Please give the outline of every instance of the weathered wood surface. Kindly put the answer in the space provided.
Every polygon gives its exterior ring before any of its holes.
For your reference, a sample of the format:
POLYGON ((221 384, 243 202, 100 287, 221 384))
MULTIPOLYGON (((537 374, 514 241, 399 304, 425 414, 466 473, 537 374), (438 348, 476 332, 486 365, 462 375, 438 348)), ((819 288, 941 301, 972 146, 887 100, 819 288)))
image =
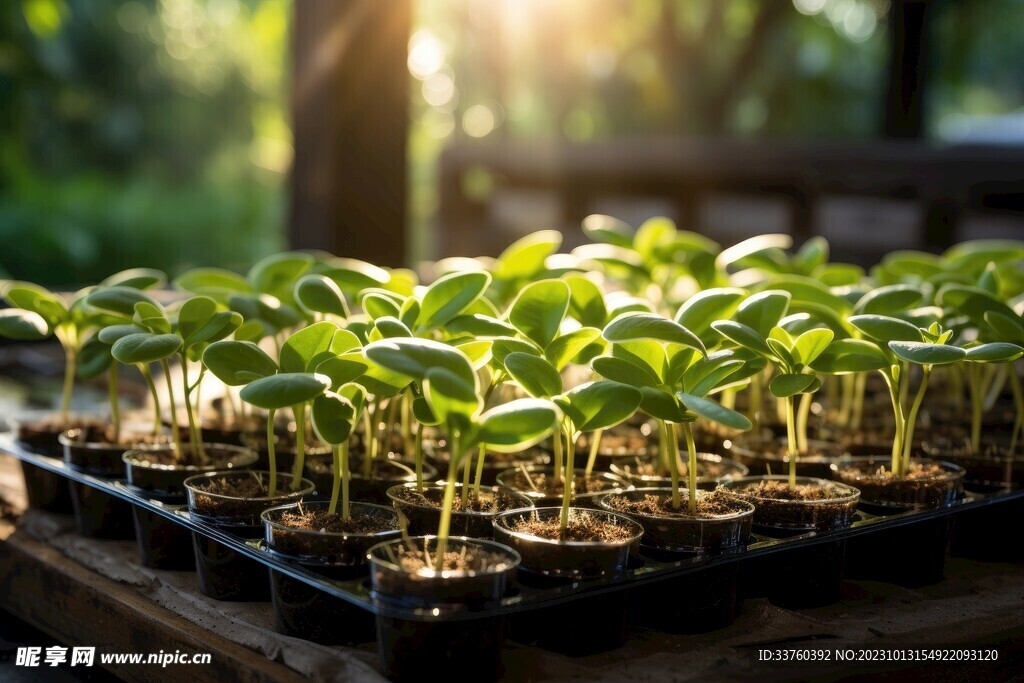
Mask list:
MULTIPOLYGON (((841 603, 813 610, 792 611, 774 607, 765 600, 748 600, 738 621, 726 629, 698 636, 677 636, 641 629, 631 630, 629 643, 614 652, 572 659, 537 647, 510 643, 505 656, 506 681, 632 681, 877 680, 887 675, 893 680, 1009 680, 1024 673, 1024 566, 952 559, 943 583, 915 590, 874 582, 846 582, 841 603), (753 658, 758 648, 794 642, 810 647, 979 646, 999 648, 999 662, 916 666, 890 664, 882 669, 865 666, 819 667, 757 664, 753 658)), ((358 648, 329 648, 273 634, 269 604, 219 603, 200 596, 192 573, 151 571, 134 565, 134 543, 86 540, 73 533, 66 519, 30 512, 17 522, 0 521, 0 606, 68 645, 95 645, 109 652, 201 651, 214 653, 212 666, 136 666, 115 672, 130 680, 288 681, 297 680, 379 680, 372 643, 358 648)), ((16 489, 17 467, 7 458, 0 458, 0 491, 16 489)))

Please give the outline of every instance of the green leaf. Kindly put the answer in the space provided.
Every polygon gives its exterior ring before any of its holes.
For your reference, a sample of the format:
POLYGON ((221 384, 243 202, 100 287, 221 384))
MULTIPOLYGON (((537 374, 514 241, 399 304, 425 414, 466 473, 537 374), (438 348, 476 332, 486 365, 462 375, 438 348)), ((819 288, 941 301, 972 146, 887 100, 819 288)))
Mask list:
POLYGON ((315 369, 316 373, 330 377, 332 390, 341 386, 361 379, 369 367, 369 362, 359 354, 344 354, 339 356, 328 358, 318 363, 315 369))
POLYGON ((189 347, 219 341, 231 335, 242 323, 242 316, 235 311, 221 311, 216 313, 200 328, 192 332, 184 341, 185 347, 189 347))
POLYGON ((769 383, 769 389, 773 395, 779 398, 784 398, 798 394, 807 393, 816 385, 820 388, 820 382, 814 375, 808 374, 780 374, 774 376, 769 383))
POLYGON ((897 318, 880 315, 857 315, 849 317, 848 321, 858 329, 868 336, 882 342, 900 341, 905 342, 923 342, 923 337, 919 328, 912 324, 897 318))
POLYGON ((491 349, 492 345, 491 341, 471 339, 466 341, 460 341, 453 346, 465 354, 469 359, 474 370, 479 370, 488 364, 491 359, 491 349))
POLYGON ((273 375, 278 372, 278 366, 265 352, 254 343, 238 341, 219 341, 208 345, 203 354, 203 362, 210 372, 225 384, 231 386, 244 385, 256 379, 273 375))
POLYGON ((315 261, 312 255, 299 252, 285 252, 268 256, 255 263, 247 274, 247 279, 255 291, 271 294, 279 299, 286 301, 290 300, 296 280, 311 269, 315 261))
POLYGON ((132 324, 116 324, 105 327, 98 332, 97 337, 103 344, 111 345, 123 337, 132 334, 149 332, 148 330, 140 326, 132 324))
POLYGON ((891 315, 904 312, 918 305, 923 297, 920 288, 905 284, 894 284, 873 289, 862 297, 855 306, 854 312, 858 314, 868 314, 891 315))
POLYGON ((1024 355, 1024 348, 1016 344, 1000 342, 993 342, 978 345, 967 349, 965 359, 972 362, 993 363, 1006 363, 1014 361, 1024 355))
POLYGON ((482 271, 453 273, 437 280, 427 289, 423 296, 417 325, 427 328, 433 328, 443 326, 461 313, 482 295, 492 280, 490 274, 482 271))
POLYGON ((986 313, 993 312, 1012 318, 1016 312, 989 292, 980 288, 963 285, 947 284, 942 287, 936 296, 936 303, 968 317, 977 324, 983 323, 986 313))
POLYGON ((382 338, 413 337, 412 332, 401 321, 396 318, 388 317, 382 317, 375 320, 374 326, 382 338))
POLYGON ((415 325, 420 313, 420 303, 415 297, 409 296, 402 305, 399 318, 405 326, 411 330, 415 325))
POLYGON ((488 450, 499 452, 514 452, 538 442, 553 431, 557 418, 557 410, 551 402, 541 399, 518 399, 493 408, 480 416, 476 443, 486 443, 488 450))
POLYGON ((679 423, 686 419, 686 410, 675 394, 671 393, 660 388, 648 387, 639 387, 642 397, 640 408, 645 413, 656 419, 679 423))
POLYGON ((682 378, 682 385, 689 394, 701 397, 706 396, 735 373, 743 363, 730 351, 721 351, 697 360, 687 368, 682 378))
POLYGON ((751 429, 752 424, 744 415, 705 398, 680 391, 677 396, 687 410, 691 411, 704 418, 733 429, 743 431, 751 429))
POLYGON ((166 284, 166 275, 161 271, 150 268, 132 268, 113 274, 102 281, 96 286, 102 288, 114 286, 120 286, 143 290, 162 286, 166 284))
POLYGON ((805 365, 810 365, 828 346, 831 343, 835 336, 832 330, 828 329, 812 329, 805 332, 798 337, 792 345, 797 361, 805 365))
POLYGON ((735 312, 741 300, 746 296, 746 292, 738 288, 725 287, 707 289, 697 293, 685 302, 679 309, 674 320, 700 337, 711 329, 711 325, 714 321, 730 318, 735 312))
MULTIPOLYGON (((638 340, 612 344, 612 357, 622 358, 645 368, 655 376, 659 378, 659 383, 666 382, 669 368, 667 348, 685 349, 692 355, 695 351, 676 345, 664 346, 660 343, 652 340, 638 340)), ((691 356, 684 354, 683 358, 689 359, 691 356)))
POLYGON ((504 364, 506 370, 512 377, 527 393, 536 398, 549 398, 562 392, 562 381, 557 369, 550 362, 544 358, 530 354, 529 353, 510 353, 505 359, 504 364))
POLYGON ((511 353, 515 352, 530 353, 534 355, 540 355, 543 353, 532 342, 517 338, 502 338, 493 339, 491 347, 492 364, 500 368, 504 368, 504 359, 511 353))
POLYGON ((883 369, 889 367, 889 361, 885 354, 876 344, 869 341, 856 339, 839 339, 832 342, 818 357, 810 366, 816 371, 832 374, 847 374, 864 372, 883 369))
POLYGON ((366 359, 361 349, 359 352, 351 352, 343 355, 344 360, 358 360, 364 362, 368 362, 368 366, 362 375, 358 377, 358 384, 364 387, 368 393, 380 398, 396 395, 402 391, 412 382, 413 378, 387 368, 366 359))
POLYGON ((392 297, 376 292, 371 292, 364 295, 361 301, 361 305, 364 311, 373 319, 384 317, 398 318, 401 314, 401 310, 400 306, 392 297))
POLYGON ((762 234, 743 241, 722 251, 715 260, 719 270, 723 271, 730 265, 748 256, 772 249, 788 250, 792 245, 792 237, 786 234, 762 234))
POLYGON ((340 330, 335 323, 328 321, 321 321, 293 333, 282 346, 280 353, 280 366, 282 371, 286 373, 305 373, 314 370, 310 365, 315 357, 329 350, 334 336, 340 330))
POLYGON ((582 229, 584 233, 591 241, 609 244, 628 249, 632 249, 634 229, 624 222, 611 216, 599 214, 591 214, 582 221, 582 229))
POLYGON ((601 330, 590 327, 583 327, 568 333, 558 336, 548 346, 545 350, 545 355, 551 362, 560 372, 574 358, 592 343, 601 338, 601 330))
POLYGON ((492 317, 481 314, 461 315, 450 320, 445 328, 448 333, 454 335, 460 335, 464 334, 480 338, 512 337, 517 333, 516 329, 504 322, 492 317))
POLYGON ((689 330, 678 323, 654 314, 642 313, 620 315, 604 329, 603 336, 609 342, 625 342, 637 340, 650 340, 666 343, 678 344, 695 350, 705 356, 706 351, 700 339, 689 330))
POLYGON ((413 402, 413 413, 415 418, 421 425, 436 426, 440 425, 442 421, 433 413, 427 400, 421 396, 417 396, 413 402))
POLYGON ((508 320, 524 335, 542 349, 546 348, 556 336, 568 310, 570 295, 569 285, 563 280, 550 279, 534 282, 522 289, 509 309, 508 320))
POLYGON ((293 294, 295 300, 301 309, 310 314, 316 313, 333 315, 346 318, 350 315, 345 298, 339 286, 331 279, 321 274, 309 274, 302 277, 296 282, 293 294))
POLYGON ((315 397, 312 404, 311 415, 311 421, 315 434, 322 442, 333 445, 339 445, 345 443, 352 434, 357 415, 356 407, 346 398, 336 393, 328 392, 315 397))
POLYGON ((547 257, 558 251, 562 242, 562 236, 560 232, 555 230, 545 230, 532 233, 514 242, 501 253, 496 260, 493 270, 496 279, 504 281, 517 280, 533 277, 544 270, 547 257))
POLYGON ((764 356, 772 356, 773 352, 767 343, 765 337, 749 326, 742 323, 730 320, 712 322, 712 328, 720 334, 736 344, 764 356))
POLYGON ((35 341, 44 339, 51 335, 50 329, 45 319, 37 313, 21 309, 6 309, 0 311, 0 337, 18 341, 35 341))
POLYGON ((570 419, 578 432, 586 432, 613 427, 632 416, 640 405, 643 396, 639 390, 630 385, 605 380, 580 384, 554 400, 570 419))
POLYGON ((984 314, 984 319, 1001 340, 1019 344, 1024 344, 1024 320, 1019 316, 1009 317, 1003 314, 993 311, 989 311, 984 314))
POLYGON ((187 271, 174 280, 174 284, 177 288, 194 294, 208 296, 223 304, 227 304, 233 294, 252 292, 252 288, 248 281, 242 276, 230 271, 218 268, 196 268, 187 271))
POLYGON ((163 360, 177 353, 181 347, 182 341, 176 334, 163 334, 155 335, 147 332, 127 335, 121 338, 113 344, 111 351, 113 357, 122 363, 127 364, 149 363, 163 360))
POLYGON ((601 328, 608 322, 608 312, 601 288, 587 277, 580 275, 572 275, 565 278, 566 283, 570 286, 570 301, 569 314, 583 326, 601 328))
POLYGON ((766 338, 773 327, 777 326, 780 320, 785 316, 790 304, 791 296, 789 292, 782 290, 768 290, 751 296, 740 303, 732 320, 745 325, 757 332, 762 338, 766 338))
POLYGON ((178 314, 178 327, 182 337, 187 340, 193 333, 197 331, 209 321, 217 311, 217 303, 211 298, 200 295, 189 299, 183 303, 178 314))
POLYGON ((96 377, 108 370, 113 360, 110 345, 103 343, 94 337, 85 343, 79 351, 76 361, 76 374, 79 379, 86 380, 96 377))
POLYGON ((660 383, 660 379, 652 373, 650 369, 625 359, 608 356, 600 356, 591 361, 592 368, 600 375, 614 381, 637 387, 657 387, 660 383))
POLYGON ((311 400, 329 388, 331 379, 323 375, 311 373, 282 373, 252 381, 241 389, 240 396, 243 400, 252 405, 267 410, 276 410, 300 404, 311 400))
POLYGON ((451 423, 462 429, 468 427, 474 414, 483 406, 475 384, 471 384, 447 369, 438 367, 429 369, 423 381, 423 391, 432 413, 442 423, 451 423))
POLYGON ((470 360, 463 352, 454 347, 433 340, 413 338, 398 338, 373 342, 364 348, 365 355, 374 363, 422 382, 430 368, 440 367, 448 370, 466 383, 477 386, 477 377, 470 360))
POLYGON ((170 321, 162 308, 147 302, 137 302, 134 307, 134 314, 132 319, 135 324, 157 334, 164 334, 171 333, 172 329, 170 321))
POLYGON ((112 287, 110 288, 93 290, 86 297, 87 304, 94 308, 126 318, 133 318, 135 311, 135 304, 143 302, 160 309, 159 304, 147 295, 136 289, 125 287, 112 287))
POLYGON ((334 258, 329 261, 328 267, 322 270, 322 274, 328 277, 338 284, 342 291, 351 296, 355 296, 359 293, 369 288, 385 286, 390 282, 391 275, 384 269, 364 261, 350 258, 334 258))
POLYGON ((944 344, 938 344, 910 341, 891 341, 887 344, 896 356, 909 362, 924 365, 942 365, 956 362, 965 358, 967 352, 961 348, 944 344))

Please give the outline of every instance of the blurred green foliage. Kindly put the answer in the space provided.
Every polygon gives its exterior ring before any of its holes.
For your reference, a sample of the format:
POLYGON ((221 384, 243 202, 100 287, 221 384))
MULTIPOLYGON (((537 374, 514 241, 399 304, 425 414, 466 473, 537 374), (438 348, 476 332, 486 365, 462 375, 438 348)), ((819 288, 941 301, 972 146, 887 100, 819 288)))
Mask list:
POLYGON ((173 273, 198 264, 241 268, 283 245, 284 183, 291 158, 291 136, 284 117, 287 28, 291 4, 285 0, 16 0, 0 4, 0 269, 3 275, 61 287, 92 282, 126 266, 153 266, 173 273))

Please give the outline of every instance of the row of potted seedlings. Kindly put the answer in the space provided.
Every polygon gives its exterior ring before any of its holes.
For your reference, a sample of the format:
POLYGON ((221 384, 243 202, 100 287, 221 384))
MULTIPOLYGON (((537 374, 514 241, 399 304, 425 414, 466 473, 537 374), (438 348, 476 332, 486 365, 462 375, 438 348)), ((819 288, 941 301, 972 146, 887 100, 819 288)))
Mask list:
MULTIPOLYGON (((844 561, 873 555, 827 539, 863 515, 952 506, 964 496, 965 464, 984 474, 970 483, 1001 487, 1021 476, 1014 457, 1024 418, 1024 399, 1014 363, 1023 353, 1024 242, 967 242, 940 256, 909 252, 891 255, 870 272, 828 261, 827 243, 814 238, 793 254, 783 236, 763 236, 726 249, 656 218, 635 230, 609 217, 591 216, 583 226, 592 243, 560 255, 558 233, 538 232, 512 245, 497 259, 449 259, 433 264, 433 283, 423 287, 414 273, 316 253, 287 252, 259 261, 245 276, 206 267, 181 274, 168 298, 163 274, 147 269, 128 270, 67 298, 22 281, 4 283, 0 335, 22 341, 57 337, 67 358, 61 413, 15 426, 19 445, 97 476, 120 479, 145 499, 187 507, 192 518, 221 531, 261 542, 266 551, 335 581, 367 581, 382 611, 378 617, 258 563, 205 536, 80 484, 69 486, 79 532, 93 537, 137 537, 142 563, 160 569, 196 568, 203 593, 221 600, 272 600, 277 630, 329 644, 378 639, 383 668, 395 680, 417 676, 442 653, 486 677, 498 674, 506 618, 445 618, 498 605, 520 586, 546 588, 620 575, 644 561, 729 554, 762 536, 816 533, 824 543, 770 555, 756 573, 774 600, 796 606, 836 600, 844 561), (122 424, 118 379, 125 366, 136 367, 151 393, 151 425, 122 424), (73 381, 105 374, 110 388, 109 420, 69 413, 73 381), (388 606, 422 610, 427 622, 389 616, 388 606), (222 390, 209 408, 200 397, 210 375, 222 390)), ((654 603, 657 624, 682 631, 717 628, 736 616, 737 587, 734 564, 714 564, 676 586, 585 598, 512 621, 513 636, 571 653, 605 649, 623 640, 627 603, 654 603)), ((906 525, 884 539, 897 580, 926 581, 941 577, 948 534, 945 517, 933 527, 906 525)), ((32 505, 59 511, 67 501, 47 471, 24 465, 32 505)))

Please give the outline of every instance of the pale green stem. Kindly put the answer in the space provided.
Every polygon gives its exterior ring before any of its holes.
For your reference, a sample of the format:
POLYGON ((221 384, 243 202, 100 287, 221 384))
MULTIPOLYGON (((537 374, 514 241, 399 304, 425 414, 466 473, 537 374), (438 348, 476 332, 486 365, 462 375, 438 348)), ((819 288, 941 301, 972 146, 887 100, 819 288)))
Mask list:
POLYGON ((894 411, 895 433, 891 456, 891 469, 894 476, 901 476, 902 470, 901 459, 905 430, 905 422, 899 396, 899 389, 896 381, 887 372, 881 371, 889 391, 891 404, 894 411))
POLYGON ((363 452, 363 479, 369 479, 372 471, 372 457, 374 440, 372 423, 373 423, 370 406, 367 406, 363 413, 364 438, 365 440, 363 452))
POLYGON ((591 443, 585 473, 586 477, 589 478, 596 463, 604 430, 600 429, 595 431, 591 435, 591 443))
POLYGON ((856 380, 856 375, 843 375, 839 377, 842 391, 840 407, 837 417, 837 423, 847 429, 850 425, 853 408, 854 395, 856 380))
POLYGON ((561 431, 557 430, 552 435, 554 455, 553 461, 554 473, 554 480, 556 483, 562 481, 564 473, 563 466, 563 456, 561 436, 561 431))
POLYGON ((415 430, 414 445, 414 462, 416 477, 417 490, 422 492, 423 488, 423 451, 422 447, 423 435, 423 425, 419 424, 415 430))
POLYGON ((155 437, 159 433, 161 426, 161 414, 159 397, 153 377, 150 369, 148 363, 140 363, 138 366, 145 380, 151 394, 153 400, 154 410, 154 417, 152 433, 155 437))
POLYGON ((202 439, 200 430, 196 423, 190 398, 191 391, 188 381, 188 360, 184 353, 180 354, 183 390, 186 412, 189 424, 190 439, 192 452, 196 455, 198 462, 202 463, 205 459, 204 450, 202 444, 202 439))
POLYGON ((697 509, 697 453, 690 423, 684 422, 682 425, 687 446, 688 454, 688 492, 689 498, 688 505, 688 509, 691 515, 696 515, 697 509))
POLYGON ((787 431, 787 445, 789 461, 789 487, 792 489, 796 487, 797 466, 798 454, 795 421, 795 413, 794 400, 792 396, 785 397, 785 407, 787 431))
POLYGON ((984 405, 984 410, 991 410, 994 406, 1005 386, 1007 379, 1007 364, 1001 364, 997 366, 990 382, 985 396, 984 405))
POLYGON ((118 368, 119 364, 116 360, 111 363, 108 372, 108 394, 111 412, 111 421, 114 433, 113 443, 116 444, 120 443, 121 427, 121 415, 118 388, 118 368))
POLYGON ((461 461, 462 454, 459 447, 458 439, 453 429, 449 426, 448 432, 451 436, 451 461, 449 465, 439 524, 435 562, 435 570, 439 572, 443 569, 446 549, 449 535, 456 480, 458 468, 461 461))
POLYGON ((752 431, 755 442, 761 442, 761 435, 762 390, 761 392, 762 380, 760 374, 756 374, 751 378, 750 389, 750 395, 749 418, 753 426, 752 431))
POLYGON ((270 409, 268 413, 266 431, 267 444, 269 467, 269 497, 275 497, 277 490, 277 476, 276 449, 274 427, 274 422, 276 410, 270 409))
POLYGON ((805 454, 808 450, 808 424, 810 409, 812 401, 812 394, 806 393, 801 395, 796 425, 797 443, 797 449, 798 453, 805 454))
POLYGON ((342 516, 343 520, 349 520, 351 515, 350 510, 350 499, 349 490, 351 474, 349 466, 349 443, 347 439, 341 446, 341 451, 340 455, 342 499, 342 516))
POLYGON ((566 468, 567 474, 563 488, 563 496, 561 513, 560 518, 560 539, 564 539, 569 520, 569 516, 573 493, 573 485, 575 477, 574 465, 575 449, 574 441, 572 437, 574 429, 567 429, 563 428, 566 438, 566 468))
POLYGON ((972 417, 970 442, 973 454, 980 454, 981 427, 983 415, 983 392, 981 374, 979 365, 975 363, 968 363, 967 373, 971 402, 971 413, 972 417))
POLYGON ((328 512, 330 515, 335 515, 341 487, 341 483, 344 477, 341 461, 341 444, 334 444, 332 449, 333 455, 333 474, 332 489, 328 512))
POLYGON ((682 506, 679 482, 680 477, 678 463, 679 458, 678 447, 678 442, 675 436, 672 424, 663 420, 660 420, 662 434, 668 456, 670 473, 672 485, 672 509, 679 510, 682 506))
POLYGON ((71 400, 74 386, 74 382, 77 369, 77 351, 70 345, 65 347, 65 365, 60 409, 60 419, 63 426, 68 424, 71 400))
POLYGON ((164 373, 167 387, 172 426, 172 437, 175 447, 175 461, 179 463, 185 461, 185 456, 182 442, 180 436, 180 431, 173 388, 173 384, 169 364, 167 360, 163 359, 161 363, 164 373))
POLYGON ((931 365, 924 365, 922 368, 922 378, 916 395, 906 422, 902 464, 903 468, 908 468, 911 461, 913 446, 914 435, 918 414, 924 398, 932 369, 931 365))
POLYGON ((482 482, 482 477, 484 468, 486 451, 486 445, 482 443, 478 445, 478 453, 475 471, 474 486, 474 497, 479 500, 482 482))
POLYGON ((291 490, 296 491, 301 489, 301 482, 305 457, 305 437, 306 403, 300 403, 293 407, 293 414, 296 421, 296 448, 295 461, 293 464, 291 490))
POLYGON ((1009 455, 1015 454, 1019 437, 1022 429, 1024 429, 1024 391, 1022 391, 1021 384, 1015 366, 1012 364, 1009 370, 1009 375, 1015 408, 1015 418, 1013 432, 1011 439, 1009 455))
POLYGON ((466 456, 463 463, 462 487, 461 489, 460 502, 465 510, 468 502, 472 469, 472 459, 466 456))
POLYGON ((865 401, 867 382, 867 373, 858 373, 856 376, 853 409, 850 426, 852 430, 856 431, 860 429, 863 421, 863 410, 865 401))

